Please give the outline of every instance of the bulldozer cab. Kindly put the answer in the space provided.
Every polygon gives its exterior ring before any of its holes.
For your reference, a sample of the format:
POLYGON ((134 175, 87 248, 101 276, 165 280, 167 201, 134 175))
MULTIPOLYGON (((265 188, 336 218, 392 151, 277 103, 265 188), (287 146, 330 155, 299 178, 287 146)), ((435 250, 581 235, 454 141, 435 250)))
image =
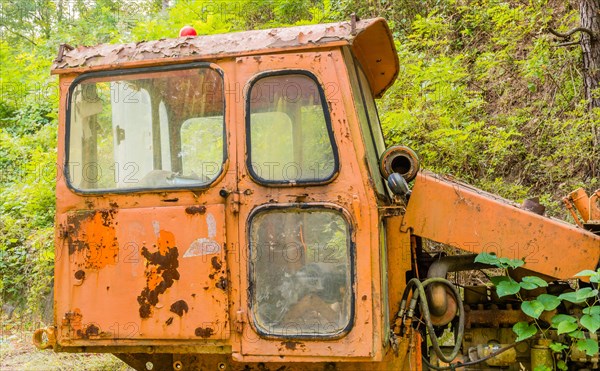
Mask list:
POLYGON ((124 353, 197 353, 226 355, 239 362, 292 361, 330 362, 347 360, 378 361, 389 346, 389 316, 385 271, 385 232, 378 206, 391 202, 379 169, 379 157, 385 148, 374 101, 394 82, 399 65, 386 21, 374 19, 333 24, 165 40, 145 43, 73 49, 64 46, 52 70, 60 75, 61 97, 59 159, 65 168, 57 186, 55 349, 124 353))
MULTIPOLYGON (((385 147, 374 99, 381 96, 397 77, 399 65, 391 33, 384 19, 353 20, 349 22, 78 48, 62 45, 52 70, 60 80, 58 160, 62 171, 57 183, 54 325, 34 333, 35 345, 61 352, 111 352, 138 370, 418 370, 424 362, 440 370, 457 361, 482 370, 491 365, 516 370, 535 361, 540 344, 518 341, 512 327, 530 319, 512 306, 537 297, 515 283, 522 296, 507 300, 488 293, 487 283, 461 289, 447 279, 447 273, 493 266, 476 260, 479 253, 514 259, 527 270, 509 272, 517 278, 532 274, 544 294, 570 294, 571 287, 564 282, 583 271, 595 274, 600 258, 598 191, 590 197, 580 189, 563 200, 581 228, 543 215, 543 207, 532 200, 521 206, 447 177, 419 170, 419 157, 404 146, 385 147), (427 240, 464 252, 456 257, 430 253, 423 248, 427 240), (444 353, 436 337, 449 326, 455 334, 454 345, 444 353)), ((579 366, 597 362, 571 354, 579 366)))

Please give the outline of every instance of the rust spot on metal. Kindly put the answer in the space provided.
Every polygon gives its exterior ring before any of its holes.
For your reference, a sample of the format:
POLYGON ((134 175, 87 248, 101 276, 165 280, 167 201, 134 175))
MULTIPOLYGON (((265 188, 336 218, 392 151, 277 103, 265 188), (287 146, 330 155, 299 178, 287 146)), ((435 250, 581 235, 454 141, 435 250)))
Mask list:
POLYGON ((211 258, 211 262, 213 269, 217 270, 217 271, 221 269, 222 267, 222 265, 218 258, 218 257, 215 256, 211 258))
POLYGON ((74 275, 75 279, 79 280, 83 280, 85 277, 85 271, 81 270, 78 270, 74 275))
POLYGON ((72 328, 74 330, 80 330, 82 326, 81 325, 82 315, 79 309, 75 309, 72 311, 66 312, 63 318, 62 323, 63 326, 68 326, 72 328))
POLYGON ((172 304, 170 308, 170 311, 176 314, 181 317, 183 314, 188 312, 189 310, 188 304, 183 300, 179 300, 172 304))
POLYGON ((86 337, 93 336, 98 336, 100 331, 98 327, 93 324, 91 324, 85 329, 85 333, 84 331, 86 337))
POLYGON ((285 346, 286 349, 291 350, 296 350, 298 345, 303 345, 302 343, 294 341, 283 341, 282 340, 281 345, 285 346))
POLYGON ((228 286, 227 279, 224 277, 220 277, 218 282, 214 285, 218 288, 224 291, 226 291, 228 286))
POLYGON ((156 306, 159 300, 159 296, 172 286, 175 280, 179 280, 180 275, 177 269, 179 266, 178 256, 179 258, 178 249, 174 246, 175 242, 174 235, 170 232, 160 230, 157 247, 158 251, 152 253, 144 246, 141 252, 142 256, 147 260, 146 267, 146 286, 139 295, 137 299, 140 306, 139 313, 141 318, 149 318, 152 314, 152 307, 156 306))
POLYGON ((69 214, 67 218, 66 226, 62 226, 62 233, 67 243, 70 255, 79 254, 80 258, 83 262, 77 264, 88 269, 101 269, 109 264, 114 265, 117 261, 119 247, 114 226, 114 220, 117 210, 106 210, 87 210, 69 214))
POLYGON ((205 328, 199 327, 195 329, 195 335, 199 337, 206 338, 210 337, 213 334, 214 330, 208 327, 205 328))
POLYGON ((169 317, 165 322, 165 323, 167 326, 171 325, 174 319, 173 317, 169 317))
POLYGON ((186 207, 185 212, 190 215, 201 215, 205 214, 206 210, 206 207, 204 206, 188 206, 190 207, 186 207))

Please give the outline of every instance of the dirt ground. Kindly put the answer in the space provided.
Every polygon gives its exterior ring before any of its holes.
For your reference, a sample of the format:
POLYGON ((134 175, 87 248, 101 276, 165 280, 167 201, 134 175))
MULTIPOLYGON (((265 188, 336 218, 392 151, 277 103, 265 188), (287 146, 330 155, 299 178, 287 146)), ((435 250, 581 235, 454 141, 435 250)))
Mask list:
POLYGON ((35 370, 44 371, 104 371, 134 371, 115 357, 109 354, 83 354, 55 353, 50 350, 41 351, 37 349, 31 344, 31 332, 20 332, 10 334, 4 333, 0 338, 0 371, 31 371, 35 370))

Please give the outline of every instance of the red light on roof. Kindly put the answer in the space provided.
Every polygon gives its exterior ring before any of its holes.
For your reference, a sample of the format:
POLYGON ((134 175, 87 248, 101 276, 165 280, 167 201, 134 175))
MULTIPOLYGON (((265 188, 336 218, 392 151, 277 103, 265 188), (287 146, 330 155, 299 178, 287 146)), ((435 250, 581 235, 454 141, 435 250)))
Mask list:
POLYGON ((180 30, 179 35, 179 37, 190 36, 197 36, 197 32, 196 31, 193 27, 189 26, 185 26, 180 30))

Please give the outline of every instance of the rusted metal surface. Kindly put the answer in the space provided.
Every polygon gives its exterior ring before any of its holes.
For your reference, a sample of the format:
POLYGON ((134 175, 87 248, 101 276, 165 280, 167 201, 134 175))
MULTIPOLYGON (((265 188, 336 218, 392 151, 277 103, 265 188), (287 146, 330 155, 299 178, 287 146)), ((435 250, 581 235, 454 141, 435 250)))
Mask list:
MULTIPOLYGON (((401 347, 407 350, 400 356, 396 356, 393 351, 387 352, 382 362, 290 362, 289 358, 282 356, 277 362, 238 362, 229 355, 203 354, 161 354, 127 353, 114 354, 129 365, 137 370, 146 371, 150 361, 153 370, 169 370, 173 369, 194 370, 204 370, 255 371, 351 371, 366 370, 373 371, 396 370, 421 370, 421 356, 420 347, 414 345, 421 341, 417 334, 411 339, 402 339, 401 347)), ((289 341, 289 346, 296 349, 301 347, 293 341, 289 341)))
POLYGON ((61 47, 59 55, 52 67, 52 73, 68 73, 104 69, 124 68, 143 65, 170 64, 193 60, 212 60, 233 57, 321 48, 338 47, 344 45, 350 45, 367 73, 374 96, 380 96, 394 81, 398 72, 398 60, 389 28, 382 17, 357 21, 354 30, 350 22, 344 22, 241 32, 225 34, 175 38, 115 45, 105 44, 89 47, 81 46, 70 50, 66 47, 61 47))
POLYGON ((528 321, 529 317, 519 309, 509 305, 502 309, 497 305, 493 304, 490 306, 479 305, 474 307, 467 305, 465 307, 465 328, 469 329, 473 327, 511 327, 519 321, 528 321))
POLYGON ((196 339, 196 329, 200 324, 211 329, 206 338, 228 339, 228 293, 219 288, 228 273, 224 257, 224 209, 222 205, 208 205, 203 215, 190 214, 181 206, 156 208, 96 210, 63 214, 59 219, 65 232, 58 243, 68 245, 69 259, 59 261, 59 266, 67 262, 69 274, 56 276, 57 285, 68 288, 69 296, 59 297, 56 313, 63 313, 57 339, 64 345, 82 340, 101 342, 105 339, 196 339))
MULTIPOLYGON (((316 338, 301 341, 302 345, 285 346, 285 341, 299 341, 291 337, 287 339, 258 336, 251 307, 247 312, 247 321, 242 328, 240 347, 234 347, 233 358, 237 362, 279 362, 283 356, 288 361, 300 362, 307 357, 319 357, 312 360, 327 361, 382 359, 384 350, 382 338, 389 328, 389 324, 383 324, 382 312, 375 313, 375 303, 381 303, 380 280, 379 235, 375 229, 379 222, 377 210, 366 207, 377 202, 368 182, 368 176, 356 176, 368 172, 365 163, 359 160, 364 154, 360 129, 351 98, 351 90, 341 51, 325 52, 308 52, 286 56, 276 55, 236 58, 236 78, 243 84, 262 72, 270 70, 299 69, 313 72, 323 86, 336 86, 336 91, 331 90, 326 97, 331 116, 333 135, 337 143, 339 158, 342 169, 327 186, 305 187, 271 187, 257 186, 243 165, 238 169, 239 175, 239 220, 246 221, 257 205, 281 205, 290 206, 310 203, 343 208, 352 222, 352 242, 357 248, 355 260, 354 312, 351 329, 348 333, 324 340, 316 338), (365 206, 361 208, 353 208, 354 199, 359 199, 365 206), (302 199, 302 204, 298 204, 298 196, 302 199)), ((239 267, 239 288, 245 292, 240 296, 240 308, 245 311, 249 306, 248 297, 245 293, 249 284, 249 264, 245 261, 239 267)), ((306 295, 298 304, 297 309, 309 315, 311 309, 317 309, 311 295, 306 295)), ((237 153, 246 153, 244 130, 238 130, 237 153)), ((240 104, 233 106, 237 118, 245 117, 244 105, 240 104)), ((239 245, 247 248, 249 241, 246 233, 240 233, 239 245)), ((273 265, 286 256, 277 253, 272 259, 273 265)), ((321 311, 325 317, 332 309, 321 311)), ((390 287, 390 291, 402 289, 390 287)))
POLYGON ((583 188, 579 188, 563 198, 563 202, 571 214, 576 223, 581 227, 594 233, 600 236, 600 189, 595 191, 590 197, 583 188))
MULTIPOLYGON (((328 50, 282 54, 273 49, 276 54, 248 56, 220 60, 218 66, 224 71, 225 83, 243 86, 263 71, 298 69, 312 71, 324 88, 342 171, 325 187, 264 187, 251 180, 243 160, 245 150, 244 109, 240 96, 226 94, 226 141, 228 160, 222 174, 211 188, 202 191, 176 190, 117 194, 81 195, 68 188, 64 176, 57 181, 57 221, 61 228, 57 234, 56 295, 57 340, 60 351, 77 351, 82 347, 93 352, 161 352, 181 354, 221 354, 238 369, 244 369, 244 365, 254 368, 264 361, 265 369, 276 369, 288 362, 312 362, 316 369, 338 365, 339 369, 356 369, 356 365, 340 367, 343 362, 359 362, 370 369, 385 369, 385 362, 403 367, 405 361, 413 365, 420 363, 418 336, 403 345, 405 352, 395 355, 386 339, 389 328, 382 311, 389 303, 382 298, 381 255, 386 252, 381 247, 377 226, 381 223, 375 194, 370 186, 363 142, 342 52, 328 44, 328 50), (351 224, 354 259, 355 274, 352 325, 348 333, 333 338, 304 340, 259 336, 253 326, 252 311, 248 304, 248 243, 246 233, 248 216, 256 206, 273 204, 298 205, 299 202, 331 206, 345 210, 345 215, 351 224), (88 230, 98 229, 104 243, 109 228, 114 228, 114 241, 119 249, 117 258, 102 267, 90 268, 89 255, 85 247, 95 235, 89 235, 88 230), (208 228, 209 220, 214 220, 215 228, 208 228)), ((64 160, 66 90, 76 74, 61 75, 61 105, 59 133, 59 160, 64 160)), ((402 261, 402 267, 410 267, 410 247, 405 252, 391 230, 389 239, 400 249, 395 250, 393 270, 398 272, 389 288, 390 293, 402 292, 403 275, 395 266, 407 251, 409 259, 402 261)), ((397 217, 395 222, 388 225, 398 227, 401 219, 397 217)), ((383 27, 377 20, 372 26, 383 27)))
POLYGON ((520 259, 525 259, 527 269, 558 279, 568 279, 584 269, 595 269, 600 258, 600 237, 569 224, 555 219, 544 217, 520 208, 514 204, 472 187, 428 173, 420 173, 417 177, 404 219, 402 229, 409 230, 414 234, 473 253, 494 252, 499 256, 520 259))

